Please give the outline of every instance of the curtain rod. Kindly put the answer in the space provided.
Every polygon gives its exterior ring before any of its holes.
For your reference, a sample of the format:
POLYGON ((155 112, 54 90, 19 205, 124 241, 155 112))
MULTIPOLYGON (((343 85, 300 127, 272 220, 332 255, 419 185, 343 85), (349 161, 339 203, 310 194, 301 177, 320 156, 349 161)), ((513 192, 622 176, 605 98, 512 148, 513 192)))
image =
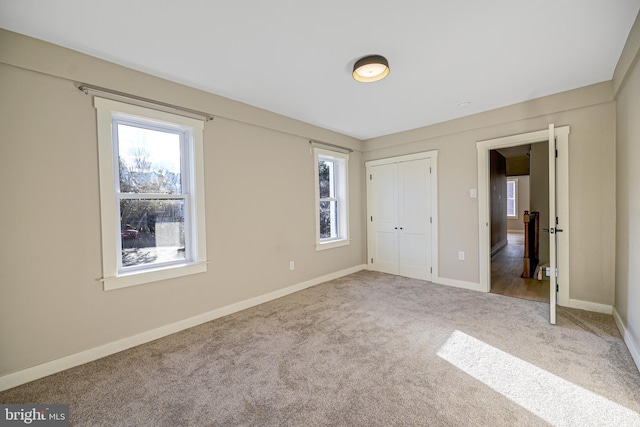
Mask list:
POLYGON ((309 139, 309 144, 312 145, 316 144, 317 145, 321 145, 335 148, 343 150, 348 152, 349 153, 353 153, 351 152, 355 151, 349 148, 333 144, 320 141, 310 140, 309 139))
POLYGON ((98 92, 146 103, 188 113, 194 115, 203 117, 206 121, 210 121, 214 119, 214 116, 208 113, 158 101, 121 92, 100 87, 83 84, 79 84, 78 89, 86 94, 90 92, 98 92))

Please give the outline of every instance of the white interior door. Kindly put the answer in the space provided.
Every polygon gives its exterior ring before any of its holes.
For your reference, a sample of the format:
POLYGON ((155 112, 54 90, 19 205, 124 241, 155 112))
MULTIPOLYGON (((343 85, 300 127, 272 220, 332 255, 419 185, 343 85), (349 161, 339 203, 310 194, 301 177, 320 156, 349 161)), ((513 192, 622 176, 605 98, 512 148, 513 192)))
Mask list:
POLYGON ((399 247, 399 275, 426 280, 431 280, 431 227, 430 223, 431 213, 431 205, 430 158, 399 163, 399 178, 400 182, 398 235, 399 247))
POLYGON ((398 229, 398 169, 397 164, 385 164, 372 167, 370 167, 367 196, 369 200, 369 230, 368 234, 369 242, 369 264, 374 270, 391 274, 399 274, 397 233, 398 229))
POLYGON ((556 324, 557 288, 557 266, 558 240, 557 233, 563 230, 558 228, 557 221, 558 216, 556 204, 557 200, 556 193, 557 184, 556 179, 557 157, 556 155, 557 151, 554 124, 549 124, 549 131, 548 141, 549 149, 549 230, 550 235, 549 242, 550 248, 549 252, 550 278, 550 324, 556 324))

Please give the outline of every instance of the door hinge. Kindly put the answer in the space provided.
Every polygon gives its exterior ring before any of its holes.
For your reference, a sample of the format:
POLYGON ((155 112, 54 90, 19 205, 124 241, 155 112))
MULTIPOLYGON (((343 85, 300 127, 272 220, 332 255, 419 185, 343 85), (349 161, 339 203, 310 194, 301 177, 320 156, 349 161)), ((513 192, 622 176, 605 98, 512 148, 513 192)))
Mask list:
POLYGON ((556 292, 559 292, 559 284, 556 284, 556 292))
POLYGON ((372 180, 372 174, 370 174, 370 180, 372 180))
POLYGON ((432 169, 430 166, 429 170, 430 168, 430 175, 432 173, 432 169))
POLYGON ((555 157, 558 158, 558 151, 556 148, 555 153, 555 157))
POLYGON ((431 266, 430 269, 430 273, 433 273, 433 270, 431 266))
POLYGON ((430 222, 432 225, 432 217, 430 217, 430 222))
POLYGON ((371 215, 370 219, 371 223, 373 221, 373 217, 371 215))
POLYGON ((371 259, 371 263, 373 263, 374 262, 372 257, 371 259))

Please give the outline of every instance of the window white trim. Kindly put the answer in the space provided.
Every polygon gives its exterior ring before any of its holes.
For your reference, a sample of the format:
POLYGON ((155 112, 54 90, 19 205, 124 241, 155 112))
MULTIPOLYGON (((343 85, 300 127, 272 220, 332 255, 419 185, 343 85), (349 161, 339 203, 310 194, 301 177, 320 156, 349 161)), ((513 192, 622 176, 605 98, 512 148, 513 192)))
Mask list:
MULTIPOLYGON (((509 219, 517 219, 519 218, 518 211, 519 183, 518 178, 507 177, 507 187, 511 181, 512 183, 513 181, 514 189, 513 193, 514 203, 514 214, 509 216, 508 209, 507 207, 507 217, 509 219)), ((509 201, 508 192, 508 188, 507 191, 507 205, 508 207, 508 199, 509 201)))
POLYGON ((349 154, 313 147, 314 159, 315 207, 315 234, 316 250, 323 250, 348 245, 350 244, 349 227, 348 168, 349 154), (337 201, 337 217, 338 227, 336 237, 330 238, 321 238, 320 231, 320 204, 321 200, 319 186, 319 161, 323 159, 331 161, 337 166, 334 171, 333 176, 335 187, 335 194, 331 201, 337 201))
POLYGON ((97 113, 100 185, 102 245, 103 259, 103 278, 104 290, 110 290, 168 279, 206 271, 206 235, 204 194, 203 121, 107 99, 95 97, 94 103, 97 113), (158 123, 164 126, 174 126, 178 129, 190 129, 186 163, 189 170, 190 187, 189 208, 192 212, 189 232, 193 254, 191 258, 183 263, 170 265, 164 267, 154 266, 124 273, 119 271, 120 222, 116 215, 118 211, 117 200, 115 196, 116 182, 115 166, 118 161, 113 145, 112 121, 114 116, 123 117, 128 115, 149 123, 158 123))

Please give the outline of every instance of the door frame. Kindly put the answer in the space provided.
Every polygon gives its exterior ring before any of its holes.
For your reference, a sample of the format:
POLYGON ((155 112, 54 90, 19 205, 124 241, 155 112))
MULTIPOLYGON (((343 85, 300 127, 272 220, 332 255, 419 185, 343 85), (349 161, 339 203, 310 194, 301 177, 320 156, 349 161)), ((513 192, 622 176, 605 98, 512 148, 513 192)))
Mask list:
POLYGON ((431 228, 431 281, 435 283, 439 275, 438 250, 439 246, 438 231, 439 227, 438 216, 438 150, 433 150, 418 153, 367 161, 365 163, 365 174, 367 204, 365 222, 366 220, 367 248, 367 269, 373 269, 370 262, 372 251, 371 245, 372 239, 370 233, 372 233, 371 227, 369 219, 372 210, 369 180, 371 167, 387 164, 398 163, 416 160, 427 159, 431 159, 431 213, 432 217, 431 228))
MULTIPOLYGON (((479 249, 479 268, 480 290, 490 293, 491 285, 490 223, 489 158, 489 152, 494 149, 498 149, 530 144, 549 140, 549 128, 538 131, 485 140, 476 142, 478 166, 478 215, 479 249)), ((568 147, 570 126, 562 126, 554 129, 558 154, 557 158, 556 195, 557 202, 556 207, 562 225, 563 233, 558 234, 558 281, 559 285, 558 304, 562 306, 569 306, 570 284, 569 245, 570 226, 569 221, 569 151, 568 147)))

